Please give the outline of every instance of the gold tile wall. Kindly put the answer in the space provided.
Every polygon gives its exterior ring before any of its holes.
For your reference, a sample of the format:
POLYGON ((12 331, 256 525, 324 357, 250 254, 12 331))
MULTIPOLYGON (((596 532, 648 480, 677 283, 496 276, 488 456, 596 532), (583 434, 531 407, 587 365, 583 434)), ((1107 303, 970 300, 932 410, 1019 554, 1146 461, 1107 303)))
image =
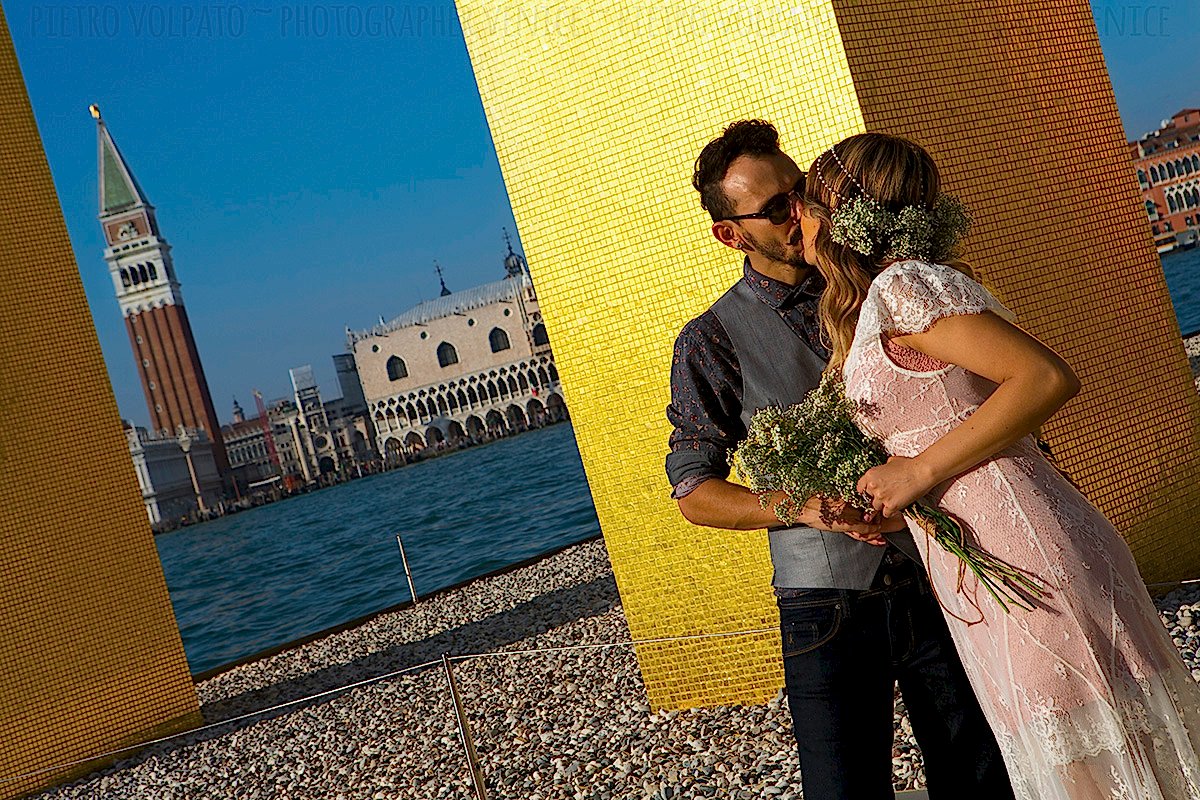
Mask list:
POLYGON ((867 128, 907 135, 930 147, 952 190, 970 205, 977 221, 966 257, 1021 319, 1023 325, 1065 356, 1085 387, 1044 429, 1062 464, 1125 535, 1148 582, 1200 576, 1200 539, 1195 532, 1195 510, 1200 504, 1200 406, 1136 180, 1088 2, 932 3, 834 0, 834 6, 867 128))
POLYGON ((13 797, 80 771, 54 770, 16 781, 11 778, 80 759, 198 723, 198 704, 110 385, 62 215, 5 20, 0 13, 0 189, 0 216, 5 244, 0 255, 0 527, 0 798, 13 797))
MULTIPOLYGON (((663 472, 671 345, 680 328, 740 276, 740 262, 713 241, 689 180, 698 150, 731 120, 762 116, 780 127, 784 148, 804 167, 831 142, 869 128, 905 133, 931 146, 955 190, 975 207, 979 220, 970 254, 987 281, 1038 333, 1066 353, 1089 386, 1047 431, 1065 463, 1129 536, 1149 580, 1200 574, 1200 553, 1186 511, 1197 499, 1197 403, 1140 202, 1087 3, 860 2, 574 2, 459 0, 459 12, 487 116, 555 351, 579 445, 631 630, 637 639, 727 631, 777 625, 764 535, 694 528, 679 517, 663 472)), ((643 646, 637 653, 651 703, 656 707, 763 701, 782 684, 775 636, 643 646)))

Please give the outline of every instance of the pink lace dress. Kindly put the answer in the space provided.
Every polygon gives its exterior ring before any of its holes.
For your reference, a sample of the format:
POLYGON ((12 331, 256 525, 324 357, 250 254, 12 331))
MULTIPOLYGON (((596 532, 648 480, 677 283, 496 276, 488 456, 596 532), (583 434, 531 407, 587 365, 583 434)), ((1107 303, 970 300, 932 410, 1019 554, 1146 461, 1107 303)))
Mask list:
MULTIPOLYGON (((1105 517, 1045 459, 1029 436, 973 469, 935 488, 933 498, 968 524, 979 546, 1034 575, 1049 591, 1038 610, 1003 612, 969 572, 962 591, 974 595, 984 619, 969 626, 947 612, 946 618, 970 679, 1000 745, 1019 800, 1195 800, 1200 797, 1200 692, 1161 623, 1126 543, 1105 517)), ((847 395, 858 404, 858 425, 881 440, 890 454, 914 457, 969 416, 989 397, 997 385, 960 367, 938 362, 900 366, 889 353, 899 348, 888 337, 925 331, 941 317, 990 311, 1012 318, 984 287, 949 267, 916 260, 891 264, 874 280, 861 311, 855 338, 844 367, 847 395)), ((968 621, 981 615, 957 590, 958 562, 910 523, 944 609, 968 621)))

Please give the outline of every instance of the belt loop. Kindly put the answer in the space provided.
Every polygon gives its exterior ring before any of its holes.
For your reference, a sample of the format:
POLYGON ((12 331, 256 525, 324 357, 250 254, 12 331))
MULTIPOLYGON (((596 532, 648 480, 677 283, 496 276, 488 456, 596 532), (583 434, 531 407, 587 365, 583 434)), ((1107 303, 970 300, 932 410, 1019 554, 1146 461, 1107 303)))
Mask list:
POLYGON ((849 590, 843 588, 839 590, 841 595, 841 608, 843 619, 848 619, 851 615, 851 603, 850 601, 854 594, 849 590))

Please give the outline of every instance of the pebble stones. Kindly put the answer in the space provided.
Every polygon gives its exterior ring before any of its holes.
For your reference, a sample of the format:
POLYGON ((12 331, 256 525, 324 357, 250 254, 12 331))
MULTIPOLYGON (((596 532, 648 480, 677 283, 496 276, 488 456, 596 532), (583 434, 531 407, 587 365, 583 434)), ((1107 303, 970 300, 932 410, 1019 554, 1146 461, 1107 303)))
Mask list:
MULTIPOLYGON (((709 797, 742 800, 796 800, 801 797, 799 772, 786 701, 782 693, 764 705, 650 712, 633 651, 625 646, 477 658, 455 663, 456 674, 492 800, 678 800, 709 797)), ((151 747, 109 768, 40 795, 46 800, 72 798, 191 800, 198 798, 253 800, 470 800, 473 796, 442 668, 435 665, 151 747)), ((437 660, 443 652, 473 653, 621 641, 630 638, 602 541, 582 544, 514 572, 478 582, 348 630, 213 677, 197 687, 207 721, 212 722, 437 660)), ((1158 601, 1163 620, 1191 669, 1199 676, 1200 587, 1185 587, 1158 601)), ((902 703, 897 702, 893 764, 897 789, 923 788, 924 766, 902 703)))

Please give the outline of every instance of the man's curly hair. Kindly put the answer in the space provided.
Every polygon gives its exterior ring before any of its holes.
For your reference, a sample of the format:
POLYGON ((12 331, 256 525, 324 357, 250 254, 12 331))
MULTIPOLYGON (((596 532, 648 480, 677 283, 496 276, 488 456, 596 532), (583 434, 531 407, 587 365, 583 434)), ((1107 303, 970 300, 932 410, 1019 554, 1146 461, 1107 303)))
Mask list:
POLYGON ((721 135, 707 144, 696 159, 692 183, 700 195, 702 207, 709 212, 714 221, 733 215, 734 210, 731 202, 723 190, 722 183, 730 164, 742 155, 769 156, 780 152, 778 132, 772 124, 762 120, 740 120, 729 125, 721 135))

